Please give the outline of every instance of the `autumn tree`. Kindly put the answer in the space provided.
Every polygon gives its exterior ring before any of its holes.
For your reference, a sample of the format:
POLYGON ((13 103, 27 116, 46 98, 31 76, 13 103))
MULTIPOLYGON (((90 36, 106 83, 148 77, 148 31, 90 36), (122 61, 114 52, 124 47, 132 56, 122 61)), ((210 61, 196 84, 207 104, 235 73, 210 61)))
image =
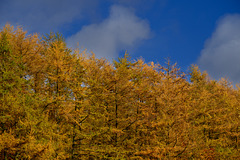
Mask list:
POLYGON ((29 72, 28 64, 31 63, 28 58, 33 54, 36 53, 35 47, 38 45, 38 40, 36 35, 32 35, 26 36, 26 32, 25 32, 20 28, 14 29, 11 25, 6 25, 1 32, 0 40, 1 48, 0 52, 1 56, 1 84, 0 95, 1 127, 0 144, 1 142, 1 158, 5 159, 26 158, 42 156, 42 154, 48 145, 36 140, 34 133, 34 126, 38 121, 39 116, 35 116, 39 111, 37 107, 39 102, 37 97, 32 93, 31 87, 32 81, 29 72))
POLYGON ((240 90, 238 86, 234 87, 227 79, 211 80, 206 72, 201 72, 196 65, 191 65, 189 74, 183 73, 176 65, 167 60, 165 65, 151 62, 146 64, 143 59, 131 60, 127 53, 121 58, 110 62, 103 58, 99 59, 95 57, 94 53, 89 54, 84 51, 75 50, 68 48, 62 36, 57 33, 51 33, 42 37, 36 34, 29 34, 20 27, 13 27, 7 24, 0 32, 0 159, 238 159, 239 155, 240 135, 240 118, 239 114, 240 90))

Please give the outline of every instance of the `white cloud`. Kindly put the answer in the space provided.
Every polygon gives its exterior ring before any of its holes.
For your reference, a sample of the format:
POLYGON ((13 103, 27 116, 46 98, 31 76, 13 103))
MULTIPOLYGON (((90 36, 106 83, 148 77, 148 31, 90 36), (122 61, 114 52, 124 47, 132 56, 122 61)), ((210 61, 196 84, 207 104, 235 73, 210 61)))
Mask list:
POLYGON ((7 22, 13 25, 23 25, 25 29, 35 32, 42 32, 57 31, 66 24, 70 23, 74 20, 83 18, 87 13, 90 7, 93 11, 97 5, 97 0, 91 0, 91 3, 87 0, 9 0, 3 1, 1 0, 0 5, 0 26, 2 27, 7 22))
POLYGON ((68 38, 67 42, 69 46, 75 47, 78 42, 80 46, 86 48, 90 51, 93 51, 97 57, 104 57, 110 60, 111 59, 117 57, 119 51, 134 47, 139 41, 149 38, 150 34, 150 28, 147 22, 143 20, 138 17, 129 9, 118 5, 111 6, 111 8, 109 17, 104 20, 98 24, 93 24, 82 27, 81 30, 74 35, 68 38))
POLYGON ((217 79, 221 78, 222 77, 226 77, 230 80, 235 83, 239 83, 240 81, 240 15, 236 14, 232 15, 228 15, 223 17, 218 23, 216 29, 212 35, 205 43, 204 49, 201 51, 201 55, 198 60, 199 67, 203 70, 206 70, 212 78, 217 79))

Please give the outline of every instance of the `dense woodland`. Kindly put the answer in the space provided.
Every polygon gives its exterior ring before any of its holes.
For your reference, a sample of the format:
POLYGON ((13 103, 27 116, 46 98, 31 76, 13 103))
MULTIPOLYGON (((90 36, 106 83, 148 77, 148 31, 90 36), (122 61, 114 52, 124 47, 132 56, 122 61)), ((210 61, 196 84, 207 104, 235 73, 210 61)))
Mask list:
POLYGON ((97 59, 93 54, 89 54, 68 48, 61 35, 53 33, 44 36, 40 36, 36 34, 30 35, 20 27, 6 25, 0 32, 0 159, 6 160, 13 159, 141 159, 238 159, 240 155, 240 89, 232 86, 226 79, 217 80, 210 80, 206 72, 201 72, 195 64, 191 66, 188 73, 184 73, 169 61, 163 64, 145 63, 143 59, 131 60, 127 54, 116 61, 110 62, 104 59, 97 59))

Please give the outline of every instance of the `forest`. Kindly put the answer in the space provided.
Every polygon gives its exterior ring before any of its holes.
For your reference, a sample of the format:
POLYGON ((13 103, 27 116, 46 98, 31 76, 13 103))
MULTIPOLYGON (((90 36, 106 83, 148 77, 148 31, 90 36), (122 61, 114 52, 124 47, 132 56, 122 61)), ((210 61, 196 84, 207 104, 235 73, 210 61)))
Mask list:
POLYGON ((201 72, 197 65, 190 66, 188 74, 183 72, 168 60, 163 64, 145 63, 143 59, 132 60, 127 53, 123 57, 111 62, 103 58, 98 60, 93 53, 89 54, 85 51, 68 48, 65 42, 64 37, 57 33, 51 33, 44 36, 37 34, 29 34, 20 27, 16 27, 6 24, 0 31, 0 159, 6 160, 17 159, 66 159, 70 160, 81 159, 209 159, 238 159, 240 155, 240 88, 231 84, 227 79, 211 80, 206 72, 201 72))

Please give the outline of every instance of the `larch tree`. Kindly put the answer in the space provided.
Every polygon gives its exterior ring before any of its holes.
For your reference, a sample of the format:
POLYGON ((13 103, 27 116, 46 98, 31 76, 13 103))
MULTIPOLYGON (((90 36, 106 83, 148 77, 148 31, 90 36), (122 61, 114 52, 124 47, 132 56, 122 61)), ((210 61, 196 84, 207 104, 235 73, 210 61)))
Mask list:
POLYGON ((1 133, 0 137, 1 141, 1 158, 5 159, 18 158, 23 158, 28 159, 41 156, 45 150, 47 145, 41 142, 36 140, 37 138, 34 133, 36 130, 35 126, 38 122, 39 116, 35 115, 39 113, 38 104, 38 99, 33 93, 31 89, 32 79, 31 80, 30 68, 27 67, 30 62, 28 59, 30 55, 35 53, 35 48, 38 44, 37 42, 38 40, 36 35, 31 35, 27 36, 25 32, 20 28, 14 29, 11 25, 6 25, 1 32, 1 43, 0 41, 1 47, 1 87, 0 91, 1 96, 0 100, 1 122, 1 133))
POLYGON ((29 34, 20 27, 15 28, 7 24, 0 32, 0 159, 237 159, 240 155, 240 117, 239 113, 240 93, 240 86, 233 87, 227 79, 211 80, 205 72, 201 72, 195 64, 191 66, 189 75, 185 74, 168 60, 165 66, 151 62, 147 64, 141 59, 132 61, 126 53, 124 57, 110 63, 105 59, 97 59, 94 54, 90 55, 85 51, 73 50, 67 47, 63 37, 59 34, 51 33, 44 37, 34 34, 29 34))

